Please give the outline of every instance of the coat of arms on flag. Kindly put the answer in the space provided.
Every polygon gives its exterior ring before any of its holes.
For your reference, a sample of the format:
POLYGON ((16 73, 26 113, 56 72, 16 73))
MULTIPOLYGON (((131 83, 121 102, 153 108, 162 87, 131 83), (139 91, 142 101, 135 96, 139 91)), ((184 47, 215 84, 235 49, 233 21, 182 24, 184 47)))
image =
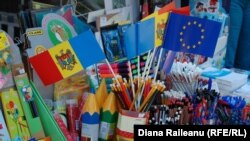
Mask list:
POLYGON ((75 57, 69 49, 67 49, 65 53, 64 50, 62 50, 60 51, 60 55, 56 55, 55 57, 56 57, 58 63, 63 70, 65 69, 68 70, 73 70, 75 63, 76 65, 76 61, 75 57))
POLYGON ((94 35, 91 30, 87 30, 89 31, 84 32, 77 36, 67 41, 65 41, 45 51, 30 58, 29 59, 33 67, 45 85, 49 85, 59 81, 63 79, 73 75, 81 71, 85 68, 90 66, 103 60, 106 59, 104 54, 99 45, 94 35))

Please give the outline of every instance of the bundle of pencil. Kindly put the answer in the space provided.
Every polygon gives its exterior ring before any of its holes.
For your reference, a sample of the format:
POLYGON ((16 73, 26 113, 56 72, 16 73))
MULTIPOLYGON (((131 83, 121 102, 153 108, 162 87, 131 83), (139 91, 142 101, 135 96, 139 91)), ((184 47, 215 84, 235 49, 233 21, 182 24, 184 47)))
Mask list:
MULTIPOLYGON (((129 70, 128 69, 128 63, 126 62, 115 62, 117 63, 112 63, 111 66, 112 69, 115 74, 116 75, 120 75, 124 77, 128 77, 129 70)), ((98 76, 101 78, 112 78, 114 77, 111 70, 110 69, 107 64, 99 64, 97 68, 98 72, 98 76)))
POLYGON ((112 85, 111 83, 111 88, 115 95, 116 95, 119 102, 122 108, 126 110, 132 110, 140 112, 144 112, 148 111, 150 107, 153 103, 157 96, 158 96, 164 92, 165 88, 165 87, 164 83, 159 81, 155 82, 153 82, 152 78, 148 77, 149 78, 144 79, 141 77, 136 77, 131 81, 121 77, 122 76, 117 76, 118 82, 114 81, 112 85))

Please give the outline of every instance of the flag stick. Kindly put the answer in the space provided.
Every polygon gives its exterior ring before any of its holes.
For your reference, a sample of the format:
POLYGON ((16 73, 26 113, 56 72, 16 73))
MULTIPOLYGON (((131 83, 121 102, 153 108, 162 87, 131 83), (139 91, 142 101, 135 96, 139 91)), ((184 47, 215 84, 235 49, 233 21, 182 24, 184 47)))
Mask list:
POLYGON ((120 86, 121 86, 112 68, 108 60, 106 58, 105 61, 109 68, 111 72, 114 77, 115 80, 119 87, 120 86))
MULTIPOLYGON (((147 68, 148 70, 148 65, 150 61, 151 56, 150 55, 150 50, 149 50, 147 55, 147 59, 145 64, 144 71, 141 78, 143 78, 141 80, 145 80, 145 77, 144 79, 146 72, 147 68)), ((140 90, 136 92, 140 93, 141 86, 140 88, 139 85, 140 87, 139 80, 139 76, 138 79, 138 90, 140 90)), ((134 96, 136 97, 133 98, 137 99, 139 95, 138 94, 134 96)), ((135 104, 135 108, 138 109, 136 108, 140 106, 135 104)), ((143 81, 143 86, 145 82, 143 81)), ((136 103, 139 104, 141 103, 136 103)))
POLYGON ((151 54, 150 51, 148 51, 147 58, 144 69, 142 76, 143 80, 146 74, 146 71, 148 67, 148 65, 150 61, 151 56, 149 55, 151 54))
MULTIPOLYGON (((146 73, 146 79, 147 79, 149 75, 150 69, 151 68, 155 53, 156 49, 155 47, 153 50, 153 54, 152 52, 150 59, 150 62, 148 66, 149 67, 146 73)), ((138 105, 140 105, 141 98, 145 87, 145 81, 143 81, 143 85, 141 90, 140 93, 137 98, 138 100, 138 105)))
POLYGON ((157 81, 156 80, 157 75, 160 63, 160 61, 162 57, 162 55, 163 49, 161 47, 160 52, 158 59, 157 65, 155 71, 153 82, 157 81))
POLYGON ((133 98, 135 98, 135 87, 133 81, 133 77, 132 73, 131 64, 130 60, 128 61, 129 71, 129 76, 131 83, 132 90, 133 98))
MULTIPOLYGON (((142 80, 146 80, 148 78, 145 78, 146 72, 149 66, 149 63, 152 56, 152 52, 151 54, 149 49, 147 56, 147 59, 145 65, 144 70, 142 74, 142 80)), ((137 98, 135 99, 139 98, 137 97, 138 95, 137 93, 137 96, 133 98, 137 98)), ((135 105, 138 107, 139 107, 139 105, 135 105)), ((138 87, 139 89, 139 84, 138 87)), ((144 85, 144 87, 145 87, 145 86, 144 85)), ((138 103, 137 102, 137 104, 138 104, 138 103)))
POLYGON ((155 49, 154 47, 153 52, 151 55, 150 60, 148 67, 149 67, 146 72, 146 76, 147 78, 150 72, 150 69, 152 65, 155 54, 156 50, 156 47, 155 49))
MULTIPOLYGON (((140 89, 141 89, 142 85, 142 83, 139 84, 141 85, 139 85, 137 90, 135 94, 135 96, 130 106, 129 110, 131 111, 132 110, 134 105, 135 105, 135 109, 137 110, 137 105, 136 107, 135 103, 138 97, 140 89)), ((138 108, 139 108, 139 107, 138 106, 138 108)))
POLYGON ((137 56, 137 70, 138 82, 138 86, 139 84, 140 80, 139 82, 140 74, 140 56, 137 56))

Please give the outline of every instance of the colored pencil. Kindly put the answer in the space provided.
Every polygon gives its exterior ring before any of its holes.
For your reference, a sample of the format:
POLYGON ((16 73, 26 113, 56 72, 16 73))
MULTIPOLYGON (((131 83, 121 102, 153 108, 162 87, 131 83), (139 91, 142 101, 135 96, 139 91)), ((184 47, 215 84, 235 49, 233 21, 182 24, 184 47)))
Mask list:
POLYGON ((124 99, 121 93, 118 89, 119 88, 116 88, 115 84, 112 84, 111 87, 112 90, 116 95, 121 107, 124 109, 128 109, 128 108, 125 103, 124 99))
MULTIPOLYGON (((128 68, 123 68, 121 69, 113 69, 114 73, 118 74, 121 73, 126 73, 124 74, 128 73, 129 73, 129 72, 128 68)), ((108 69, 100 69, 97 71, 101 74, 111 74, 112 72, 108 69)))
MULTIPOLYGON (((114 78, 113 74, 97 74, 102 78, 114 78)), ((126 74, 121 73, 123 74, 114 74, 116 75, 120 75, 124 77, 128 77, 128 74, 124 73, 126 74)))
MULTIPOLYGON (((110 64, 113 70, 114 69, 125 68, 129 67, 128 66, 127 62, 122 62, 124 63, 116 63, 110 64)), ((107 69, 105 70, 109 69, 108 65, 106 64, 102 64, 98 66, 98 69, 107 69)))

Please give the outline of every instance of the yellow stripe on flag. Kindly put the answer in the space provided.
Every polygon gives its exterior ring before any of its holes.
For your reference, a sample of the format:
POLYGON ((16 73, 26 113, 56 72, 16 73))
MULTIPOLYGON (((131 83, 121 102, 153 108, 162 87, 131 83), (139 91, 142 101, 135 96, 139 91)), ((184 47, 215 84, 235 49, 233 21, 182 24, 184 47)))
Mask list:
POLYGON ((159 11, 155 12, 141 20, 143 21, 153 18, 155 18, 155 36, 154 34, 155 38, 155 47, 158 47, 162 45, 163 37, 165 29, 165 27, 169 14, 169 12, 164 13, 160 14, 157 12, 159 11))
POLYGON ((155 22, 155 47, 158 47, 162 45, 164 32, 165 30, 166 23, 169 15, 168 11, 167 13, 163 13, 159 15, 159 13, 156 17, 155 22))
POLYGON ((70 44, 68 41, 64 41, 66 42, 63 42, 50 49, 49 48, 49 52, 52 58, 60 72, 64 78, 66 78, 70 76, 83 70, 83 68, 75 53, 70 44))

